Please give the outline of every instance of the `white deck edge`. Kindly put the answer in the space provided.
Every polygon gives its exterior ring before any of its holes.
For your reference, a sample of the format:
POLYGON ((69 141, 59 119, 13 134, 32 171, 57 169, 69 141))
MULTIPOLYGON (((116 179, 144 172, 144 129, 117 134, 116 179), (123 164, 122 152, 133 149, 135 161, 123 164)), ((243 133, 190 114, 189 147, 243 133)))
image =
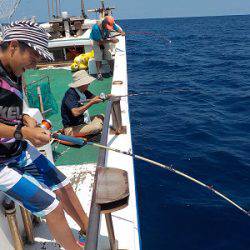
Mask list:
MULTIPOLYGON (((138 218, 135 181, 133 158, 110 151, 107 152, 107 167, 114 167, 123 169, 128 172, 130 194, 128 207, 112 214, 113 222, 114 224, 115 236, 118 242, 118 249, 140 250, 140 240, 138 224, 138 218)), ((125 37, 119 37, 120 42, 116 45, 115 66, 113 81, 123 81, 123 85, 112 85, 112 94, 117 95, 123 95, 128 93, 127 68, 126 50, 125 37)), ((132 149, 131 135, 129 113, 128 102, 128 98, 122 98, 121 105, 123 125, 127 127, 127 134, 117 136, 111 135, 108 136, 108 145, 112 147, 128 151, 132 149)), ((86 180, 83 181, 81 190, 77 190, 78 195, 80 195, 81 202, 88 214, 91 198, 91 192, 87 192, 91 187, 94 171, 93 166, 86 166, 75 166, 75 168, 67 169, 67 166, 59 167, 63 172, 74 171, 71 173, 75 176, 74 172, 78 170, 87 174, 86 180), (89 196, 83 196, 86 192, 89 196)), ((53 240, 47 230, 47 227, 43 222, 40 228, 35 228, 35 234, 39 236, 41 231, 43 236, 44 237, 38 236, 38 244, 28 246, 25 246, 25 249, 59 249, 58 245, 53 240)), ((4 218, 3 210, 0 214, 1 219, 0 228, 0 233, 1 237, 0 244, 0 249, 12 250, 13 248, 11 237, 8 227, 6 218, 4 218)), ((109 244, 106 223, 103 215, 101 219, 100 234, 98 248, 99 250, 110 249, 109 244)), ((23 232, 23 228, 19 208, 18 210, 18 223, 22 232, 23 232)), ((69 218, 68 218, 72 228, 77 228, 74 222, 69 218)), ((0 202, 2 199, 4 194, 0 193, 0 202)))
MULTIPOLYGON (((117 152, 107 151, 107 167, 111 167, 123 169, 128 172, 130 194, 128 207, 112 214, 115 236, 118 243, 118 249, 123 249, 140 250, 140 240, 138 222, 138 211, 136 195, 135 175, 134 170, 134 165, 132 157, 116 153, 117 152)), ((127 65, 125 37, 119 37, 119 42, 116 47, 115 63, 113 81, 123 81, 123 85, 112 85, 112 95, 126 95, 128 92, 127 65)), ((108 139, 108 146, 120 149, 126 151, 132 151, 132 147, 130 123, 128 102, 128 98, 121 98, 121 107, 123 124, 127 129, 127 133, 116 136, 109 134, 108 139)), ((107 231, 105 217, 102 215, 100 234, 107 236, 107 231)), ((103 247, 99 247, 98 249, 103 249, 103 247)), ((111 125, 112 120, 111 118, 110 123, 111 125)))

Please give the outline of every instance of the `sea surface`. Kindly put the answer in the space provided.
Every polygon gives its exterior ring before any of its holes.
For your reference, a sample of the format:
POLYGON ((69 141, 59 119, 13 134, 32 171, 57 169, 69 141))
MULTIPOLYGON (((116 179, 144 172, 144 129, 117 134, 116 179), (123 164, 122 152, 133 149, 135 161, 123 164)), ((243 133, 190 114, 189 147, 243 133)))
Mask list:
MULTIPOLYGON (((214 187, 246 209, 250 211, 250 20, 250 16, 229 16, 221 17, 184 18, 129 20, 119 22, 127 33, 127 44, 129 91, 143 94, 136 96, 130 96, 129 101, 132 130, 133 149, 135 153, 172 166, 214 187)), ((228 203, 202 187, 170 172, 140 161, 135 161, 135 165, 142 250, 246 250, 250 249, 250 218, 228 203)))

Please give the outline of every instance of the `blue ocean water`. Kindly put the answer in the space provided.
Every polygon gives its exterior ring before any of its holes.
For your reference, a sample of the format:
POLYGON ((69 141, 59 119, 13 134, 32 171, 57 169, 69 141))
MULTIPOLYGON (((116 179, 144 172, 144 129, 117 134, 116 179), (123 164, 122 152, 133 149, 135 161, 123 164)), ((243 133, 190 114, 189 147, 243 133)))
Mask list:
MULTIPOLYGON (((127 32, 127 45, 129 90, 139 92, 151 92, 151 94, 132 97, 129 100, 132 129, 133 147, 135 153, 172 166, 216 188, 248 210, 250 210, 250 115, 250 16, 229 16, 221 17, 185 18, 132 20, 119 22, 127 32), (162 94, 161 90, 171 90, 162 94), (166 38, 172 40, 171 45, 166 38)), ((209 191, 183 178, 164 170, 139 161, 135 162, 142 250, 188 249, 193 250, 225 250, 250 250, 250 218, 209 191)))

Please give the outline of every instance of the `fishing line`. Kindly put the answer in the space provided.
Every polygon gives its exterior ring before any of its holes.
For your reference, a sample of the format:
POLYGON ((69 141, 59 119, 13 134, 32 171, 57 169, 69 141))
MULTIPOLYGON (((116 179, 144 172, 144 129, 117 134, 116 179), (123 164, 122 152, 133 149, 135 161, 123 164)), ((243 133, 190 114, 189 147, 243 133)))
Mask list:
POLYGON ((197 179, 196 179, 191 176, 172 167, 141 156, 134 154, 130 152, 124 151, 114 148, 102 145, 98 143, 88 141, 85 139, 62 135, 63 134, 52 133, 51 136, 56 139, 66 141, 82 146, 86 144, 112 151, 125 155, 127 155, 139 160, 143 161, 162 168, 185 178, 209 190, 235 207, 247 215, 250 216, 250 212, 247 211, 232 200, 217 190, 212 187, 214 186, 208 185, 206 184, 197 179))
MULTIPOLYGON (((173 42, 165 36, 154 32, 145 32, 131 31, 127 31, 126 34, 138 35, 147 36, 153 37, 155 38, 159 38, 167 44, 171 44, 173 42)), ((109 39, 115 38, 121 36, 121 34, 117 34, 107 37, 109 39)))
POLYGON ((128 94, 124 95, 116 95, 113 97, 127 97, 143 95, 161 94, 167 93, 171 93, 186 92, 199 92, 196 90, 182 88, 178 88, 180 89, 174 89, 170 90, 168 89, 164 89, 157 91, 153 91, 137 92, 132 92, 128 94))
MULTIPOLYGON (((124 95, 113 95, 109 96, 109 95, 104 93, 100 93, 99 98, 103 101, 105 101, 111 98, 118 98, 131 97, 143 95, 152 95, 168 93, 172 93, 187 92, 194 92, 199 93, 199 91, 195 90, 188 89, 182 88, 178 88, 180 89, 175 89, 171 90, 167 89, 163 89, 158 91, 152 91, 138 92, 134 92, 134 91, 128 94, 124 95)), ((86 99, 84 102, 80 101, 79 100, 79 104, 83 105, 87 102, 91 101, 93 99, 86 99)), ((157 95, 156 97, 158 97, 157 95)))
POLYGON ((164 35, 160 34, 159 34, 155 32, 139 31, 129 31, 125 33, 130 34, 137 35, 148 36, 153 37, 157 38, 156 37, 161 39, 167 43, 167 44, 171 44, 173 42, 164 35))

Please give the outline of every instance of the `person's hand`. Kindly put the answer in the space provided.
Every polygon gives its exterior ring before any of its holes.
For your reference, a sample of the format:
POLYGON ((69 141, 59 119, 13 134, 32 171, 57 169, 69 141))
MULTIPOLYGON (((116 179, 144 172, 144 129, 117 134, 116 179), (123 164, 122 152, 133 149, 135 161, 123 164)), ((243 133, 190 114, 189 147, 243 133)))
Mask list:
POLYGON ((111 37, 110 42, 115 44, 119 42, 120 41, 116 38, 112 38, 111 37))
POLYGON ((34 128, 26 127, 22 127, 21 131, 23 135, 23 138, 28 140, 36 147, 40 147, 45 145, 49 143, 50 139, 50 133, 49 131, 39 127, 34 128))
POLYGON ((104 101, 98 96, 94 96, 96 97, 92 98, 90 102, 93 104, 96 104, 102 102, 104 101))
POLYGON ((24 114, 23 117, 23 123, 26 127, 33 128, 37 127, 37 122, 34 118, 29 116, 30 115, 24 114))
POLYGON ((111 98, 115 96, 111 94, 107 94, 106 97, 107 101, 108 100, 111 98))
POLYGON ((123 31, 120 32, 122 36, 125 36, 127 34, 123 31))

